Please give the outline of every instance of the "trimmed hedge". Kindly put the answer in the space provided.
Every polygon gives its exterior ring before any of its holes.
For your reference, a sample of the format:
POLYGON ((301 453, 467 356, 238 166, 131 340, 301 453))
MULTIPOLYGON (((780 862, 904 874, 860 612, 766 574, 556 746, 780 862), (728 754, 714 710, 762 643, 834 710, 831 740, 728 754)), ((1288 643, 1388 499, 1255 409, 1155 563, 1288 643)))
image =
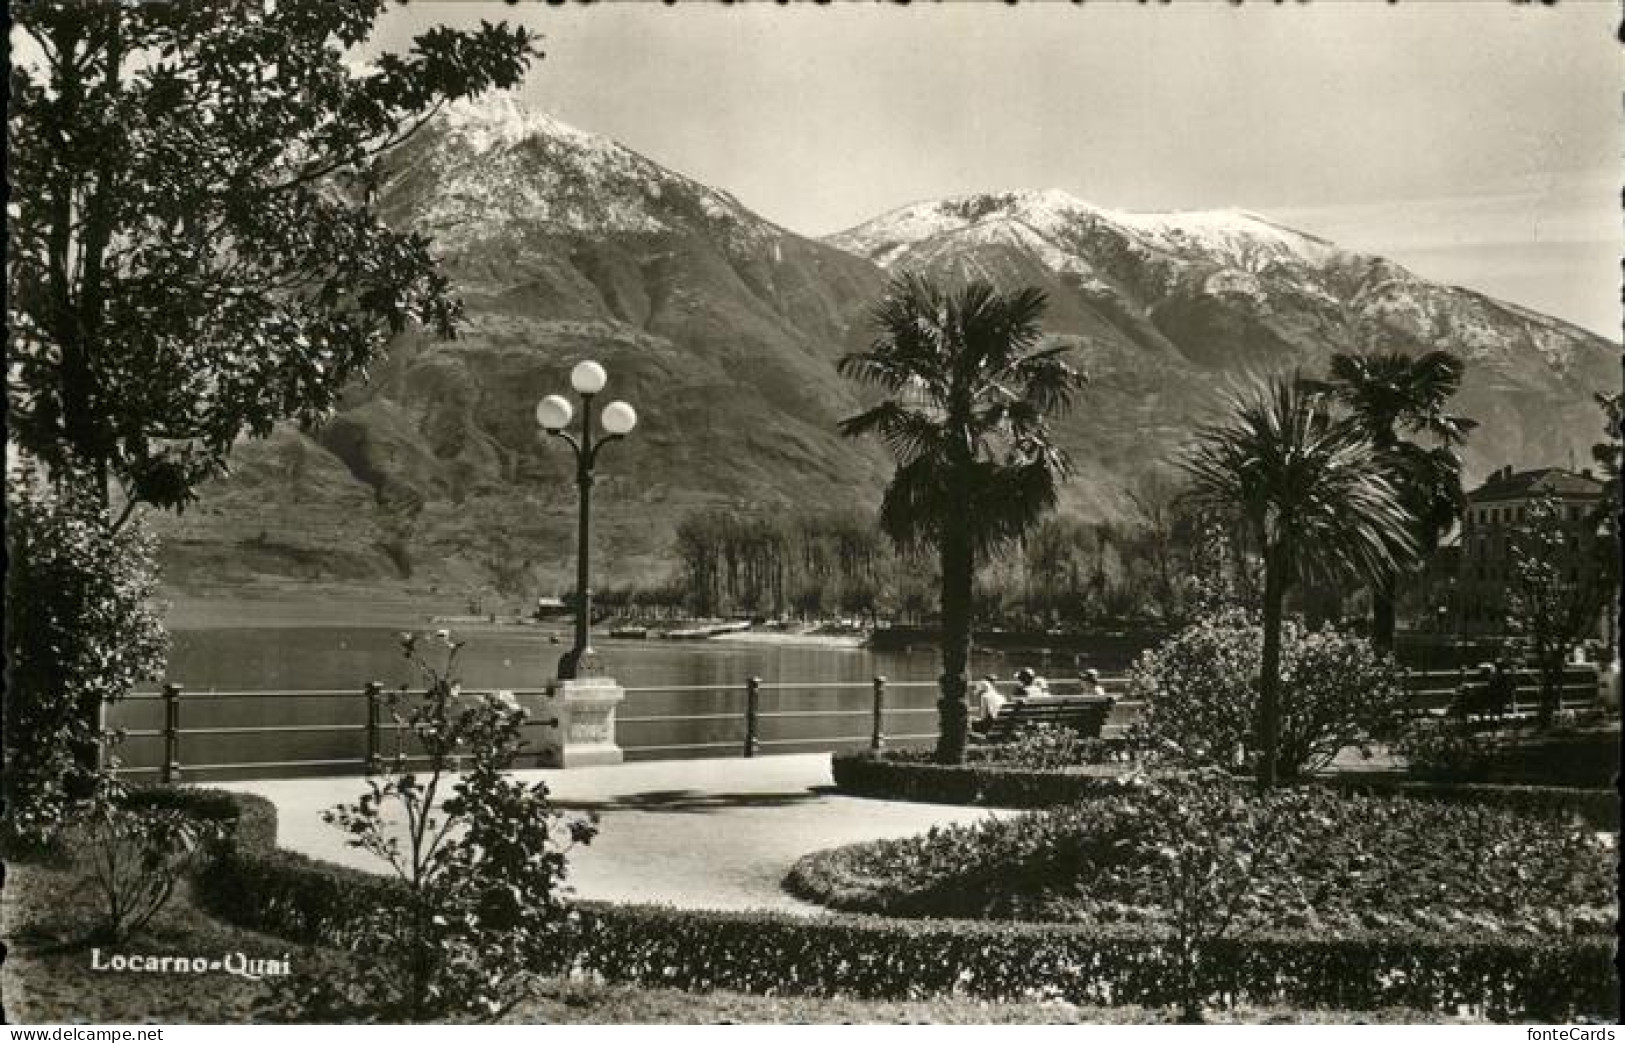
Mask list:
POLYGON ((879 799, 952 804, 978 804, 1017 808, 1036 808, 1104 795, 1118 790, 1111 777, 1063 769, 1016 768, 975 761, 960 765, 939 765, 922 758, 916 750, 832 754, 832 774, 837 788, 846 793, 879 799))
POLYGON ((222 842, 226 847, 243 846, 259 850, 274 849, 277 832, 276 806, 267 799, 251 794, 241 794, 218 789, 186 788, 153 784, 130 787, 126 802, 134 808, 162 808, 178 810, 191 816, 223 826, 226 836, 222 842))
POLYGON ((1351 774, 1345 776, 1333 775, 1317 779, 1317 783, 1345 791, 1395 796, 1445 803, 1470 803, 1485 804, 1531 814, 1576 816, 1596 829, 1618 831, 1621 826, 1620 794, 1611 789, 1491 783, 1450 783, 1415 781, 1390 776, 1351 774))
MULTIPOLYGON (((690 912, 662 908, 589 906, 581 909, 574 966, 613 979, 651 986, 880 999, 920 999, 947 994, 991 1001, 1056 998, 1079 1004, 1169 1006, 1180 1003, 1170 943, 1144 934, 1077 927, 960 921, 903 921, 849 916, 812 919, 770 914, 690 912)), ((1302 932, 1225 941, 1204 967, 1204 984, 1213 1002, 1357 1010, 1397 1006, 1442 1011, 1475 1008, 1493 1020, 1573 1020, 1578 1015, 1611 1013, 1615 1002, 1611 939, 1559 943, 1399 934, 1337 938, 1302 932)))
MULTIPOLYGON (((783 914, 698 911, 579 902, 553 956, 555 969, 596 973, 606 979, 649 987, 894 1000, 951 995, 996 1001, 1054 997, 1082 1004, 1167 1006, 1176 1004, 1174 958, 1166 939, 1127 929, 977 921, 916 921, 849 915, 808 918, 783 914)), ((1449 1012, 1472 1007, 1493 1020, 1573 1021, 1579 1015, 1609 1015, 1616 1009, 1611 940, 1606 937, 1562 940, 1399 934, 1330 937, 1310 931, 1226 941, 1205 970, 1209 992, 1217 1004, 1252 1003, 1355 1010, 1400 1006, 1449 1012)), ((356 914, 400 895, 400 881, 317 861, 265 845, 263 832, 251 827, 200 875, 198 893, 205 907, 232 923, 309 944, 351 948, 356 914)), ((246 803, 239 824, 255 824, 246 803)))
POLYGON ((1618 727, 1532 735, 1518 740, 1495 752, 1491 760, 1487 781, 1581 787, 1603 787, 1611 785, 1621 769, 1621 734, 1618 727))
MULTIPOLYGON (((876 752, 832 753, 832 773, 837 789, 852 795, 880 799, 965 805, 977 804, 1016 808, 1037 808, 1094 798, 1118 792, 1112 777, 1068 771, 1015 768, 973 761, 963 765, 940 765, 929 762, 929 754, 914 749, 876 752)), ((1493 783, 1448 783, 1416 780, 1387 773, 1335 773, 1316 777, 1311 782, 1346 790, 1455 803, 1485 803, 1527 812, 1577 815, 1598 829, 1620 829, 1620 798, 1614 789, 1493 783)))

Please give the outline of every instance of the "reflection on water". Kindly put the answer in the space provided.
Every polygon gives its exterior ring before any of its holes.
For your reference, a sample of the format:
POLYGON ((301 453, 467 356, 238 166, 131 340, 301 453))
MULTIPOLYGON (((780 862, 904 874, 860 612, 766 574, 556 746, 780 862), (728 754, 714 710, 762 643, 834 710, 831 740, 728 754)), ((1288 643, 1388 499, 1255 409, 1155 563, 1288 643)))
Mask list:
MULTIPOLYGON (((761 697, 763 752, 772 753, 850 747, 868 742, 874 676, 889 680, 887 735, 922 742, 935 733, 934 681, 939 669, 935 651, 874 653, 861 649, 691 641, 595 640, 607 673, 630 690, 620 710, 619 740, 631 759, 737 755, 742 743, 746 679, 756 675, 768 686, 761 697), (637 691, 651 687, 703 688, 710 691, 637 691), (677 720, 706 714, 718 719, 677 720)), ((188 779, 354 773, 365 754, 366 703, 359 696, 368 680, 392 689, 404 682, 421 692, 422 680, 399 650, 399 631, 381 628, 268 628, 177 631, 165 679, 183 687, 182 728, 223 730, 182 736, 181 760, 188 779), (198 766, 267 762, 322 761, 323 765, 242 772, 198 766), (322 725, 319 731, 247 734, 223 729, 322 725), (290 698, 275 692, 333 690, 335 696, 290 698), (210 695, 219 692, 266 692, 249 698, 210 695)), ((471 689, 544 688, 566 646, 532 631, 472 630, 457 635, 468 640, 456 672, 471 689)), ((114 708, 110 723, 132 729, 157 729, 163 723, 160 703, 133 701, 114 708)), ((154 735, 128 738, 120 752, 129 766, 152 766, 162 761, 162 740, 154 735)), ((1045 665, 1039 660, 987 655, 972 661, 973 671, 1009 677, 1019 665, 1045 665)), ((1069 675, 1069 658, 1052 663, 1055 676, 1069 675)), ((438 665, 438 651, 431 642, 429 660, 438 665)))
MULTIPOLYGON (((417 679, 400 653, 398 631, 379 628, 241 628, 176 632, 166 677, 191 692, 214 690, 313 689, 359 689, 374 679, 389 687, 417 679)), ((594 639, 606 672, 627 687, 714 685, 743 687, 747 678, 758 675, 765 682, 865 682, 878 675, 897 681, 933 681, 938 671, 936 652, 873 653, 868 650, 701 641, 622 640, 594 639)), ((477 688, 535 688, 544 686, 568 644, 551 644, 546 635, 534 631, 461 631, 457 636, 468 641, 459 659, 459 672, 466 685, 477 688)), ((973 672, 1009 677, 1019 665, 1045 666, 1039 657, 1021 658, 989 654, 972 660, 973 672)), ((1058 655, 1050 666, 1062 677, 1070 672, 1070 656, 1058 655)))

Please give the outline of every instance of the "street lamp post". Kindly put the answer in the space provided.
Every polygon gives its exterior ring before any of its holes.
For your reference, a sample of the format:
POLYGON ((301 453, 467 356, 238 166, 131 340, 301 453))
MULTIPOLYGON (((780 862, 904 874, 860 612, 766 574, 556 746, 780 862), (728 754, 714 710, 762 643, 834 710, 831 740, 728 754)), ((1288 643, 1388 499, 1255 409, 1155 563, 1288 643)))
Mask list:
POLYGON ((579 493, 575 632, 572 648, 559 660, 557 676, 561 681, 598 676, 599 665, 590 642, 591 591, 590 586, 590 497, 597 455, 604 445, 627 435, 636 425, 637 417, 633 406, 617 400, 605 407, 599 419, 603 434, 595 438, 591 409, 593 399, 607 383, 607 375, 603 367, 592 361, 582 361, 571 371, 571 385, 581 398, 579 436, 567 431, 575 411, 568 399, 558 395, 545 396, 536 407, 536 418, 542 430, 567 442, 572 448, 576 462, 576 479, 579 493))

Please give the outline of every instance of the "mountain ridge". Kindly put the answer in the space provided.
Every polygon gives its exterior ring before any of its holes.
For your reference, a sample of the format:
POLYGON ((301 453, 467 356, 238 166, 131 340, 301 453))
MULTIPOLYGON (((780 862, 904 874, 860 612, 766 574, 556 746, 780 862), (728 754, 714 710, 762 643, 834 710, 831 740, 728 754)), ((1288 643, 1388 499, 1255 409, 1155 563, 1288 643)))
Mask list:
POLYGON ((1318 370, 1332 351, 1443 346, 1470 360, 1463 411, 1487 422, 1468 459, 1475 475, 1501 465, 1557 462, 1595 439, 1587 388, 1617 381, 1618 349, 1582 329, 1473 291, 1437 286, 1395 264, 1237 210, 1132 214, 1095 206, 1057 190, 974 194, 901 206, 823 239, 802 236, 752 212, 729 193, 670 170, 618 143, 499 98, 452 105, 393 155, 377 201, 386 222, 428 234, 468 312, 464 331, 451 343, 405 334, 325 426, 304 432, 287 427, 234 453, 234 476, 207 487, 197 509, 161 523, 167 574, 177 587, 330 581, 443 589, 557 590, 568 584, 573 553, 574 469, 563 446, 538 436, 530 410, 541 395, 564 390, 574 361, 595 356, 612 374, 605 396, 628 398, 644 422, 606 455, 594 508, 601 583, 651 582, 668 573, 675 525, 689 511, 712 507, 757 514, 809 509, 872 510, 892 465, 876 445, 840 439, 834 423, 862 406, 865 393, 837 376, 834 361, 869 340, 868 315, 893 273, 909 270, 952 281, 985 276, 1002 286, 1039 285, 1050 297, 1046 334, 1070 346, 1091 377, 1075 413, 1056 424, 1080 471, 1063 493, 1063 510, 1094 519, 1126 517, 1134 482, 1213 408, 1219 378, 1292 366, 1318 370))

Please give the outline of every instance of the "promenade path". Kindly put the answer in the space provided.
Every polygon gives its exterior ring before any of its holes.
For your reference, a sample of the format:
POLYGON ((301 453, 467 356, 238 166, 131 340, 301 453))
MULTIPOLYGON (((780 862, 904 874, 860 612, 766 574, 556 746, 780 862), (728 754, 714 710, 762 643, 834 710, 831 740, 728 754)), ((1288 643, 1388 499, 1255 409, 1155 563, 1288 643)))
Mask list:
MULTIPOLYGON (((569 881, 579 898, 728 910, 767 909, 814 915, 824 910, 786 894, 780 884, 794 860, 814 850, 867 840, 913 836, 937 825, 968 823, 1011 812, 958 806, 881 801, 844 796, 833 792, 828 753, 754 758, 642 762, 614 766, 515 772, 517 778, 545 780, 558 806, 597 812, 601 830, 592 843, 571 853, 569 881)), ((279 845, 307 855, 369 871, 388 871, 375 858, 344 845, 344 834, 320 821, 322 810, 363 792, 363 780, 351 778, 217 783, 222 788, 258 794, 277 804, 279 845)))

